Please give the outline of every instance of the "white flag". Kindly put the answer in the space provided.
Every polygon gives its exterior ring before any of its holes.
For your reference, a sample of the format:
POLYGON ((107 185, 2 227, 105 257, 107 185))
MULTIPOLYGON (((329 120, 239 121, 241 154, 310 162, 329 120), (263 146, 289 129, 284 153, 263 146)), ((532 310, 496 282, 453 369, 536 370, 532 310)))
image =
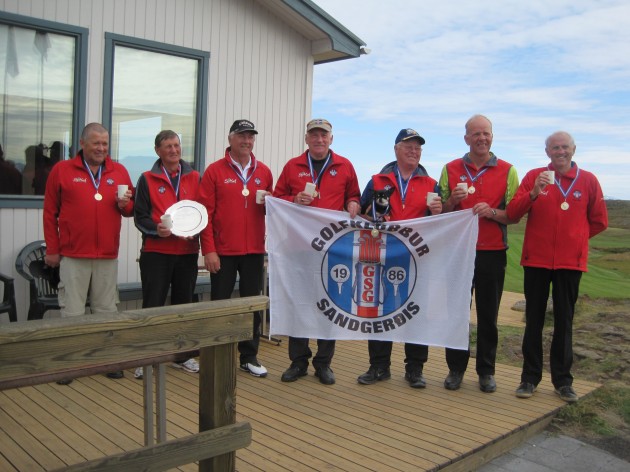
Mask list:
POLYGON ((479 219, 469 210, 410 220, 374 224, 361 218, 350 219, 348 213, 301 206, 274 198, 266 198, 269 265, 270 310, 271 314, 270 334, 323 339, 377 339, 467 349, 472 283, 479 219))

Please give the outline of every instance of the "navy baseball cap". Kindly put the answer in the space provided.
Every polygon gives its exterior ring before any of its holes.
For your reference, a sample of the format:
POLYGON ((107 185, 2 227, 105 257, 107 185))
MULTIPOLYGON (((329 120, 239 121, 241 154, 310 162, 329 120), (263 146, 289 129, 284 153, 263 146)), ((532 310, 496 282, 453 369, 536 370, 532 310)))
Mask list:
POLYGON ((418 139, 421 145, 425 145, 425 139, 418 134, 415 130, 408 128, 406 129, 402 129, 396 137, 395 144, 397 144, 402 141, 407 141, 411 139, 418 139))

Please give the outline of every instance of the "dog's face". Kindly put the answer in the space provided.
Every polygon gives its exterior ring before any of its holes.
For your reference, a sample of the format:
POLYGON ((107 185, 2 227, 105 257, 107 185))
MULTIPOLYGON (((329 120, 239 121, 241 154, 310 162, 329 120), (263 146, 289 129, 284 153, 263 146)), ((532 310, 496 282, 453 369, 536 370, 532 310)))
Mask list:
POLYGON ((380 190, 375 190, 373 195, 372 202, 372 206, 377 217, 381 218, 389 213, 390 207, 389 202, 390 198, 394 191, 393 187, 380 190))

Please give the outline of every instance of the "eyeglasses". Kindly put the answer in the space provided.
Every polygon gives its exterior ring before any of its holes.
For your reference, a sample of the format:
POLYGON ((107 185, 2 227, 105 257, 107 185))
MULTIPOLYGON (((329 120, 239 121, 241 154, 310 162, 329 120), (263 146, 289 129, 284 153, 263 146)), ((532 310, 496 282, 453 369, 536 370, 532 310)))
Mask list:
POLYGON ((417 143, 406 142, 402 141, 404 142, 398 143, 406 149, 411 150, 422 150, 422 146, 421 145, 417 143))

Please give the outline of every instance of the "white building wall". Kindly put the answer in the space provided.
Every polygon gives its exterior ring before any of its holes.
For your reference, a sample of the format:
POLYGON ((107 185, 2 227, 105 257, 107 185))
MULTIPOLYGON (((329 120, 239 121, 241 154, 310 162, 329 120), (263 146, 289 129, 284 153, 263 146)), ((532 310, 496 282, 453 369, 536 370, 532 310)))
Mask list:
MULTIPOLYGON (((310 42, 253 0, 0 0, 0 10, 11 13, 84 27, 89 30, 88 71, 86 122, 101 121, 104 59, 104 36, 106 32, 151 40, 210 52, 206 139, 206 166, 221 157, 227 144, 228 128, 235 119, 246 118, 254 122, 259 132, 254 152, 259 159, 269 165, 276 180, 286 160, 304 151, 304 125, 310 119, 311 107, 313 62, 310 42)), ((26 243, 43 238, 42 210, 0 209, 0 272, 13 275, 16 280, 16 293, 20 320, 25 320, 28 304, 28 286, 14 270, 15 256, 26 243)), ((140 237, 130 218, 123 223, 119 261, 119 282, 139 281, 139 272, 136 261, 140 247, 140 237)), ((0 322, 5 322, 7 317, 0 314, 0 322)))

